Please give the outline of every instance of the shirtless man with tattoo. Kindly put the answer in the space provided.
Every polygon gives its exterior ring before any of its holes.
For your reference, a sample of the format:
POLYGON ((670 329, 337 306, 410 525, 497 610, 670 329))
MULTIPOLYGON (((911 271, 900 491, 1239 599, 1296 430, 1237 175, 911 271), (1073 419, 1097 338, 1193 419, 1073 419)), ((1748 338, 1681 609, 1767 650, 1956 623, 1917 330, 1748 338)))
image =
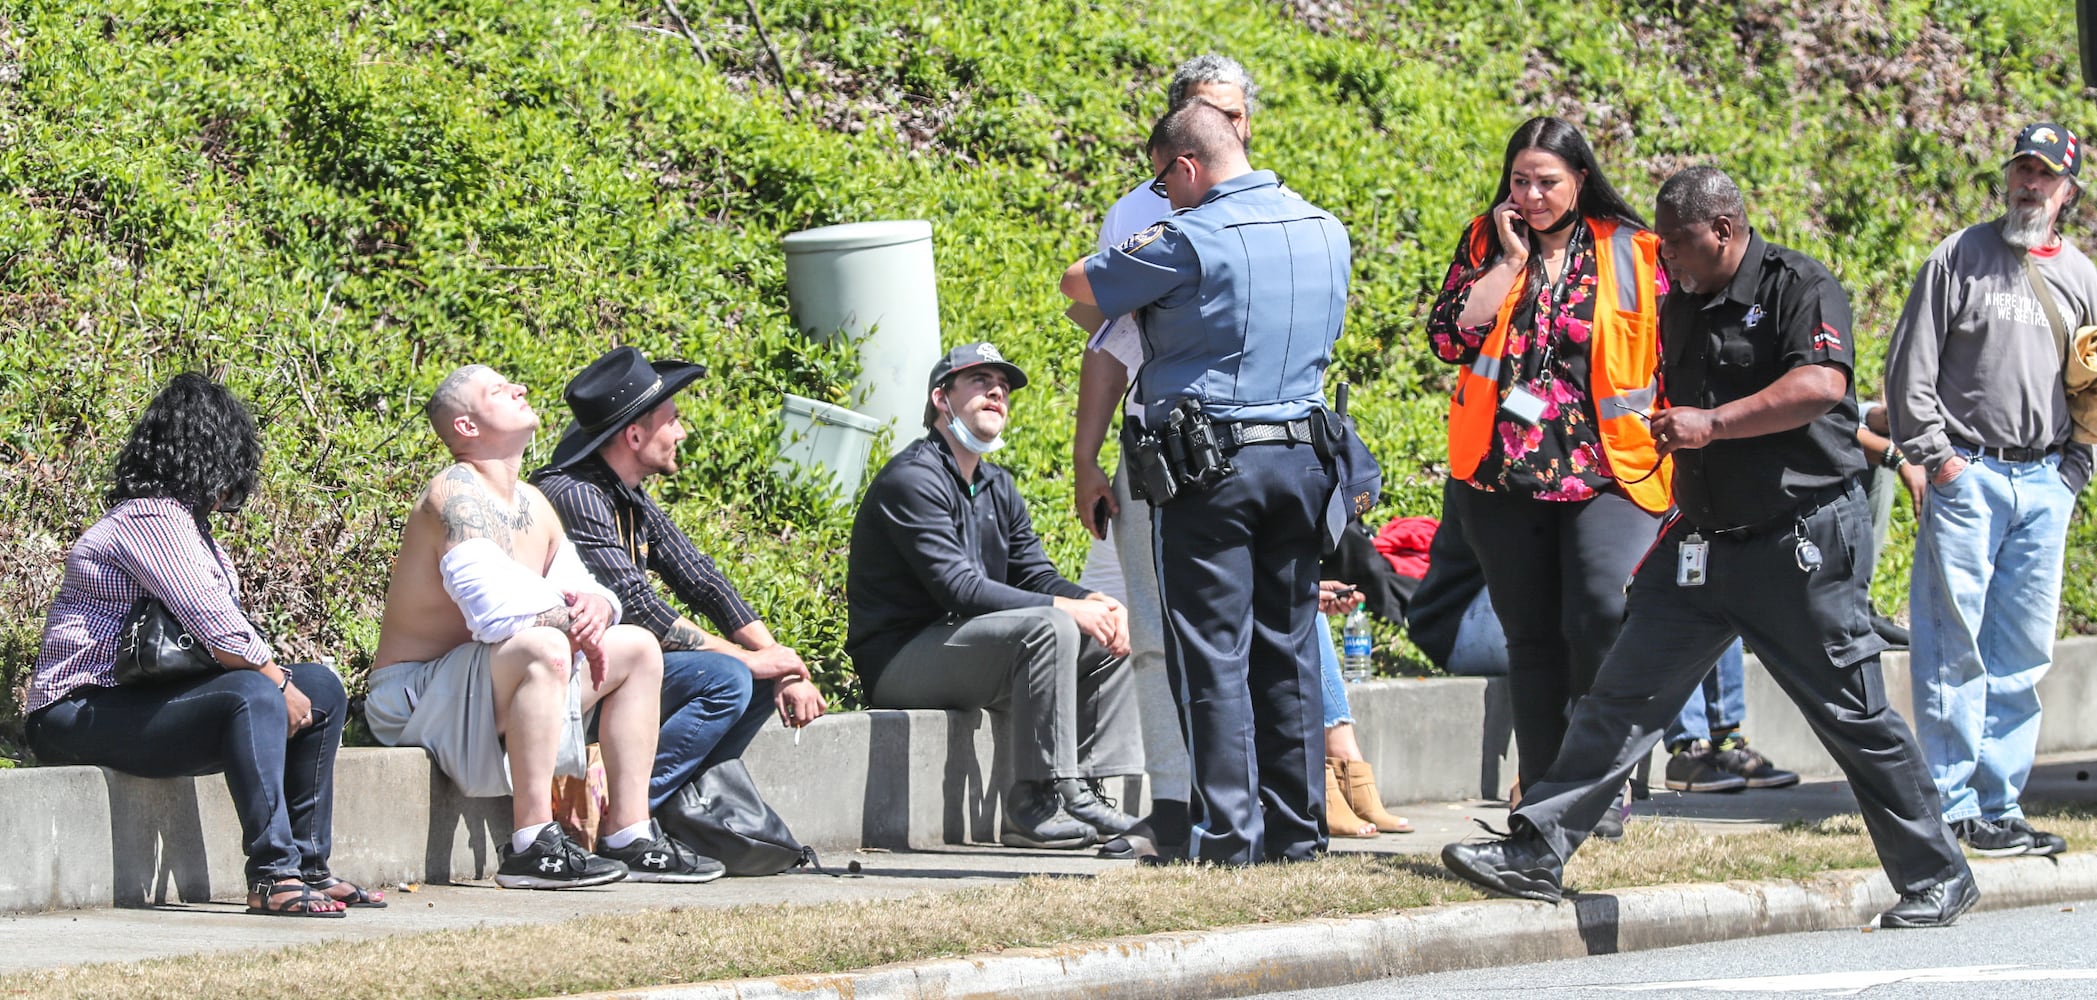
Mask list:
POLYGON ((686 433, 673 396, 705 373, 701 365, 673 360, 651 362, 635 347, 621 345, 600 357, 570 381, 563 394, 574 418, 545 467, 530 478, 552 504, 586 568, 623 602, 626 620, 655 633, 664 651, 661 727, 648 795, 651 810, 659 809, 703 769, 739 757, 766 720, 776 715, 784 726, 803 727, 825 713, 825 703, 800 656, 777 639, 732 584, 642 489, 646 479, 677 471, 677 450, 686 433), (651 571, 691 612, 690 618, 665 599, 649 578, 651 571), (702 616, 716 632, 710 633, 693 618, 702 616))
POLYGON ((540 423, 523 388, 483 365, 468 365, 445 377, 424 410, 455 463, 438 475, 417 501, 407 521, 389 585, 366 711, 372 733, 386 745, 421 745, 468 796, 512 796, 514 833, 501 852, 496 882, 510 888, 567 888, 619 880, 707 882, 723 871, 662 834, 649 817, 646 788, 655 746, 662 657, 654 636, 638 626, 619 624, 620 602, 588 574, 543 495, 518 479, 522 458, 540 423), (585 713, 595 712, 609 789, 604 838, 594 856, 572 842, 553 820, 550 787, 557 769, 580 774, 585 713))

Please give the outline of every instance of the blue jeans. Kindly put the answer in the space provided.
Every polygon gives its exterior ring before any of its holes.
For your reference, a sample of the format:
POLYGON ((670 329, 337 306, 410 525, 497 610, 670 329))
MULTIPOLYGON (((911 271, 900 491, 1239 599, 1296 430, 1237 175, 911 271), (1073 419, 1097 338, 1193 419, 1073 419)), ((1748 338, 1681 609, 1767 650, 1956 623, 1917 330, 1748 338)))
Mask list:
POLYGON ((97 765, 149 779, 223 773, 242 828, 249 884, 328 870, 332 844, 333 770, 347 708, 343 684, 330 667, 311 663, 288 666, 295 685, 312 703, 316 723, 286 739, 288 724, 284 697, 273 682, 255 670, 230 670, 195 680, 160 685, 79 688, 30 717, 29 743, 43 763, 97 765))
POLYGON ((735 656, 711 651, 665 651, 661 698, 663 718, 649 789, 651 811, 658 808, 706 767, 722 761, 739 758, 773 711, 773 681, 754 681, 748 667, 735 656))
POLYGON ((1681 711, 1669 725, 1664 736, 1664 745, 1670 748, 1696 740, 1712 740, 1714 731, 1723 732, 1740 728, 1745 715, 1745 686, 1742 642, 1736 638, 1719 657, 1713 669, 1691 693, 1681 711))
POLYGON ((1323 692, 1323 727, 1328 730, 1340 724, 1353 722, 1341 670, 1340 659, 1332 638, 1330 624, 1322 620, 1316 626, 1323 692))
POLYGON ((2040 717, 2036 685, 2052 663, 2066 532, 2076 499, 2059 477, 2057 455, 2026 464, 1967 455, 1968 466, 1950 484, 1928 486, 1919 520, 1910 592, 1912 646, 1910 660, 1918 734, 1948 822, 1981 816, 1991 821, 2022 816, 2019 799, 2035 756, 2040 717))

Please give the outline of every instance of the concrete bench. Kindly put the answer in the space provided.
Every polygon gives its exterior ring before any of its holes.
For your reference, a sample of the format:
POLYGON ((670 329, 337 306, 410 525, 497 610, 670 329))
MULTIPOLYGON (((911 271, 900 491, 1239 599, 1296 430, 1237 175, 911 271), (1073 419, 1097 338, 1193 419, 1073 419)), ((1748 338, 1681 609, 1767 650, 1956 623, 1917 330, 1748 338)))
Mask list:
MULTIPOLYGON (((234 898, 244 892, 239 830, 222 777, 146 780, 90 766, 0 770, 0 841, 12 848, 0 861, 0 912, 234 898)), ((832 714, 804 731, 798 746, 789 731, 769 726, 744 758, 769 800, 802 840, 824 851, 870 846, 898 849, 996 840, 1000 794, 1008 772, 986 713, 878 710, 832 714)), ((487 877, 510 826, 507 799, 464 799, 418 749, 346 748, 337 762, 335 867, 347 878, 374 883, 487 877)), ((1389 803, 1494 797, 1514 772, 1502 684, 1498 679, 1383 679, 1349 687, 1360 741, 1389 803)), ((2040 688, 2048 708, 2041 736, 2041 753, 2097 748, 2097 676, 2097 638, 2062 641, 2056 667, 2040 688)), ((1757 664, 1749 672, 1749 729, 1759 747, 1784 766, 1809 774, 1832 774, 1835 768, 1757 664)), ((1898 707, 1907 708, 1905 658, 1888 656, 1888 694, 1898 707)), ((1132 813, 1146 809, 1148 796, 1139 777, 1113 789, 1132 813)), ((1656 784, 1665 752, 1656 751, 1656 784)))

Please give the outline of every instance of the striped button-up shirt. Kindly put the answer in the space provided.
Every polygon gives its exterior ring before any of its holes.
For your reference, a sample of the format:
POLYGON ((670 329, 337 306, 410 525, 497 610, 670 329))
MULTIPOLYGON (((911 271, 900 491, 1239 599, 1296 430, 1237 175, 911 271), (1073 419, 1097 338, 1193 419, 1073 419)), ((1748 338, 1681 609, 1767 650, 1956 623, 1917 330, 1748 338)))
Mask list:
POLYGON ((268 662, 274 654, 240 609, 238 582, 221 548, 201 534, 190 509, 169 498, 138 498, 120 502, 87 530, 69 551, 62 585, 49 611, 26 708, 33 713, 81 686, 115 687, 113 667, 122 620, 143 593, 159 599, 183 627, 212 650, 229 652, 251 663, 268 662))
POLYGON ((590 455, 560 470, 541 470, 532 480, 549 500, 586 567, 597 580, 620 597, 625 619, 663 637, 683 616, 649 583, 644 570, 652 570, 690 608, 706 617, 724 638, 759 617, 720 571, 646 494, 626 486, 599 456, 590 455))

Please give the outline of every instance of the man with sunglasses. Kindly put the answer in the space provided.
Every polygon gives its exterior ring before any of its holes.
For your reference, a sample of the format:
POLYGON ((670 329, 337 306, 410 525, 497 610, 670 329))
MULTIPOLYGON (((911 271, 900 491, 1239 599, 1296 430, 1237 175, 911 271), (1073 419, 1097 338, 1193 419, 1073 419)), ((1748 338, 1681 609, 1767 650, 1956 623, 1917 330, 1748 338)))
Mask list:
MULTIPOLYGON (((1148 505, 1131 499, 1126 455, 1112 481, 1098 460, 1118 402, 1123 399, 1144 359, 1139 326, 1133 316, 1108 319, 1092 308, 1073 304, 1071 316, 1089 335, 1082 357, 1073 457, 1075 513, 1094 538, 1079 585, 1120 599, 1129 612, 1130 671, 1138 696, 1152 811, 1129 837, 1113 839, 1101 847, 1102 856, 1123 857, 1182 848, 1188 839, 1188 755, 1166 669, 1164 627, 1151 546, 1151 521, 1148 505)), ((1223 55, 1203 54, 1178 66, 1167 89, 1169 109, 1194 101, 1210 103, 1230 119, 1242 142, 1249 138, 1249 120, 1258 87, 1241 64, 1223 55)), ((1160 178, 1153 178, 1132 188, 1109 208, 1098 235, 1097 249, 1105 252, 1173 212, 1160 178)), ((1140 420, 1141 409, 1129 398, 1124 420, 1140 420)))
POLYGON ((1176 212, 1116 246, 1070 265, 1061 282, 1066 295, 1110 315, 1138 313, 1146 355, 1135 392, 1143 431, 1154 435, 1178 426, 1213 442, 1197 475, 1190 464, 1172 475, 1184 485, 1173 499, 1152 491, 1155 559, 1167 624, 1168 656, 1192 759, 1190 859, 1232 865, 1309 859, 1325 850, 1321 691, 1314 637, 1321 528, 1337 482, 1321 379, 1344 316, 1351 249, 1345 229, 1328 213, 1283 191, 1273 172, 1253 170, 1233 119, 1210 103, 1192 101, 1165 114, 1149 137, 1152 168, 1176 212))

